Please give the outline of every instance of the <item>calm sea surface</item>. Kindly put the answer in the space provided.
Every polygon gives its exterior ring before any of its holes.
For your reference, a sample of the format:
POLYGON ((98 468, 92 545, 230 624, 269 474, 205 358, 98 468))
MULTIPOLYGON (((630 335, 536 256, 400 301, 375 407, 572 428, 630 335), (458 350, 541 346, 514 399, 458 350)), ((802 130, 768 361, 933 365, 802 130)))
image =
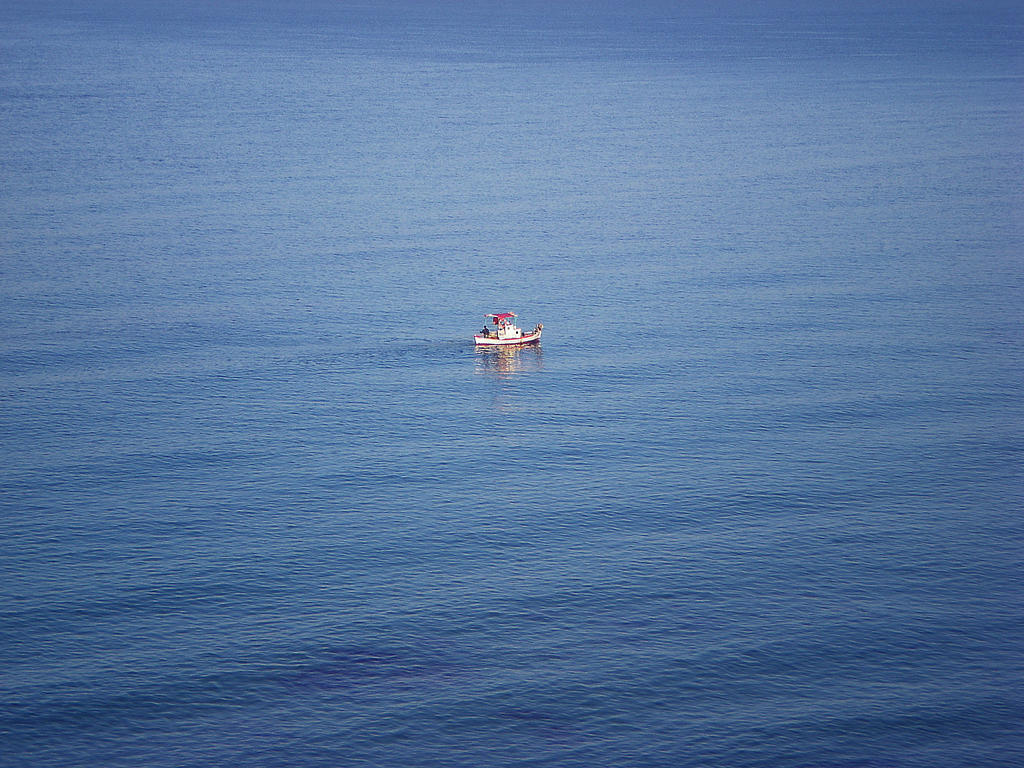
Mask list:
POLYGON ((5 767, 424 766, 927 768, 1024 765, 1024 16, 1011 5, 739 3, 711 11, 675 3, 204 3, 0 2, 0 765, 5 767), (541 347, 477 353, 470 340, 486 313, 509 310, 546 327, 541 347))

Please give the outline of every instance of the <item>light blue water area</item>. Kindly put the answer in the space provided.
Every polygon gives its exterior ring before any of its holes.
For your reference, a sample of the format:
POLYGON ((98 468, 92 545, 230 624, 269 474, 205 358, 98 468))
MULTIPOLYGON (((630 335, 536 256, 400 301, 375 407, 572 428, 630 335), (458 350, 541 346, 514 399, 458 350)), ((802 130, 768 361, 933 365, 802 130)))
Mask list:
POLYGON ((1013 5, 733 3, 710 10, 672 4, 327 3, 0 3, 0 766, 1011 766, 1024 762, 1021 563, 1024 195, 1024 21, 1013 5), (471 339, 486 313, 507 310, 546 328, 538 348, 475 351, 471 339))

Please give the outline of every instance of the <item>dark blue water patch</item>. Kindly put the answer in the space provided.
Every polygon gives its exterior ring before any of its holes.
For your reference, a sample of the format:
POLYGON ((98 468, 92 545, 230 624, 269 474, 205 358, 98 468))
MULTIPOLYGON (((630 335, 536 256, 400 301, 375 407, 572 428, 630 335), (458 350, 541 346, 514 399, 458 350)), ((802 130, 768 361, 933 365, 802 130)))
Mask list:
POLYGON ((282 685, 289 688, 305 689, 309 688, 322 689, 354 688, 362 684, 382 681, 391 682, 397 680, 406 686, 419 679, 432 678, 456 677, 461 673, 457 663, 453 662, 454 653, 435 648, 402 647, 388 648, 376 645, 365 647, 356 646, 333 648, 321 652, 296 670, 287 672, 281 676, 282 685))

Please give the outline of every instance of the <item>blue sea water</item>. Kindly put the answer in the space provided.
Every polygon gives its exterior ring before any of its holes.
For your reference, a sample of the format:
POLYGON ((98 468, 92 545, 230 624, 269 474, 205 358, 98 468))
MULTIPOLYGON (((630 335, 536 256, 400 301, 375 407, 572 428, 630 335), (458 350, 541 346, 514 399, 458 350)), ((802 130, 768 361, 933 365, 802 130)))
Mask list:
POLYGON ((1024 15, 1011 3, 646 3, 24 2, 1 1, 0 29, 0 766, 669 766, 903 768, 1024 765, 1024 290, 1024 15), (546 327, 540 347, 479 353, 470 342, 485 313, 507 310, 546 327))

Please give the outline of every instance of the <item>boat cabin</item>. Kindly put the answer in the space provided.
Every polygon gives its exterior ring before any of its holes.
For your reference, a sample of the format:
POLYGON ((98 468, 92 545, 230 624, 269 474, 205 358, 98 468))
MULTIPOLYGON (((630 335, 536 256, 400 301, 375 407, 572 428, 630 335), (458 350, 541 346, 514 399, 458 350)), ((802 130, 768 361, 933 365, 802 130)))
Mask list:
POLYGON ((487 322, 482 330, 481 335, 487 338, 495 338, 501 340, 522 338, 522 331, 515 325, 514 320, 517 316, 516 313, 506 312, 485 315, 487 322), (494 326, 493 330, 490 325, 494 326))

